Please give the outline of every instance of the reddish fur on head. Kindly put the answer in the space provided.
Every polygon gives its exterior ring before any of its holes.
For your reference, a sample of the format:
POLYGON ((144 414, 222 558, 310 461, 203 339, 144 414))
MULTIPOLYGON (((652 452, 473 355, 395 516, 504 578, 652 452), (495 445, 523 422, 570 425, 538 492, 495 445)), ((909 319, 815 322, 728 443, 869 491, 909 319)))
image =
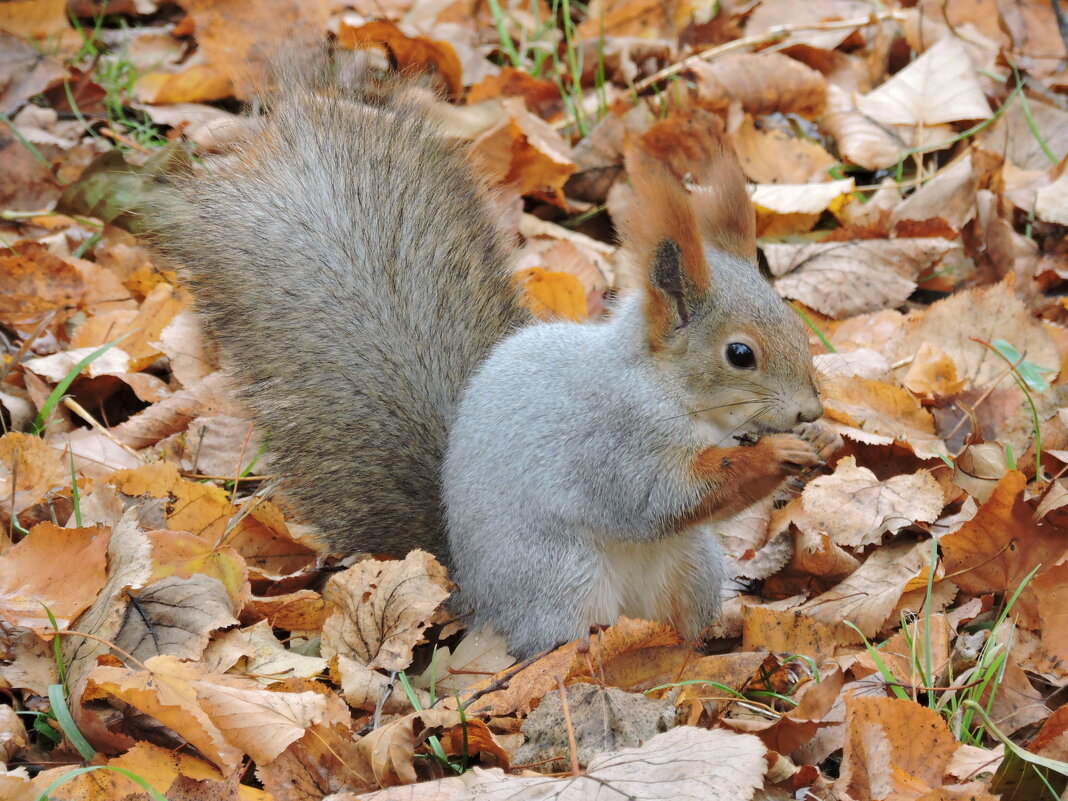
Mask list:
POLYGON ((654 158, 666 163, 677 177, 692 182, 691 204, 702 238, 714 248, 749 260, 755 260, 755 216, 744 176, 732 147, 725 137, 720 119, 710 112, 695 109, 673 115, 650 128, 641 138, 641 149, 654 158))
POLYGON ((635 197, 622 235, 640 265, 645 269, 655 260, 658 248, 667 240, 676 243, 681 251, 683 268, 690 279, 699 290, 704 291, 709 287, 710 274, 701 239, 701 229, 690 194, 666 164, 653 158, 636 148, 630 148, 626 156, 627 166, 634 190, 635 197))
POLYGON ((627 164, 634 190, 634 195, 623 234, 641 272, 647 298, 648 337, 652 350, 658 350, 674 326, 673 310, 670 305, 677 301, 656 286, 653 276, 654 265, 662 260, 665 247, 678 255, 682 274, 679 280, 687 280, 701 293, 707 292, 710 284, 710 271, 705 258, 697 220, 688 192, 666 165, 635 148, 630 148, 627 154, 627 164))

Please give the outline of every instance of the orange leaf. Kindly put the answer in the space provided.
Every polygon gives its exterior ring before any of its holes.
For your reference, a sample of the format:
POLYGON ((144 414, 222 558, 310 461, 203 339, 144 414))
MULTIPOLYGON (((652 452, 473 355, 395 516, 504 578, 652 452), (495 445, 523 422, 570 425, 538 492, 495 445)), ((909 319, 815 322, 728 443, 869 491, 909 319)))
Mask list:
POLYGON ((535 267, 515 273, 515 280, 523 286, 524 294, 523 299, 526 306, 538 317, 544 319, 564 319, 576 321, 584 321, 587 315, 587 306, 584 288, 577 277, 568 273, 550 271, 535 267))

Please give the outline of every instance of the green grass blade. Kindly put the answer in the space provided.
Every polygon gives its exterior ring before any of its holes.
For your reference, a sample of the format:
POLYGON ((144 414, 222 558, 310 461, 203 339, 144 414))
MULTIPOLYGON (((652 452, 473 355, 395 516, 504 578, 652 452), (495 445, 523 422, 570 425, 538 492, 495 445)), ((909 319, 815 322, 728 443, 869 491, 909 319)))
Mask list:
POLYGON ((78 768, 62 776, 50 785, 37 797, 36 801, 47 801, 51 792, 64 783, 80 775, 98 770, 108 770, 116 772, 124 776, 145 790, 154 801, 168 801, 164 795, 149 784, 147 780, 135 773, 127 769, 109 765, 97 765, 78 768))
POLYGON ((135 331, 130 331, 117 339, 98 348, 74 365, 68 373, 47 398, 34 421, 29 432, 35 435, 39 435, 43 432, 46 422, 66 392, 74 381, 86 367, 113 347, 132 335, 135 331))
POLYGON ((91 746, 77 727, 69 710, 64 692, 63 685, 59 684, 49 685, 48 694, 52 711, 61 729, 82 757, 86 760, 90 760, 95 757, 97 752, 91 746))

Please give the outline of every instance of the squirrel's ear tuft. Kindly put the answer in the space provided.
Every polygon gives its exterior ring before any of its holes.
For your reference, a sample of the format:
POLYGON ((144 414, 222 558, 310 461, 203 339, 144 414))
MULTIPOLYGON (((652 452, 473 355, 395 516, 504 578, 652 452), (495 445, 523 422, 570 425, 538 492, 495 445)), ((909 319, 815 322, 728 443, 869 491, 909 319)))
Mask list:
POLYGON ((694 306, 711 291, 711 275, 705 256, 700 229, 689 192, 665 164, 634 148, 628 148, 626 160, 634 191, 630 209, 622 229, 624 241, 644 275, 650 300, 651 339, 655 342, 688 323, 694 306))
POLYGON ((627 148, 626 165, 635 192, 623 233, 624 243, 630 248, 638 263, 651 270, 656 262, 659 250, 665 241, 673 241, 680 267, 695 288, 704 292, 710 283, 710 273, 704 254, 699 223, 688 191, 667 165, 634 148, 627 148))
POLYGON ((722 134, 715 134, 711 128, 708 133, 707 158, 691 189, 692 203, 704 240, 716 250, 735 255, 755 263, 756 259, 756 218, 746 180, 734 150, 722 134))

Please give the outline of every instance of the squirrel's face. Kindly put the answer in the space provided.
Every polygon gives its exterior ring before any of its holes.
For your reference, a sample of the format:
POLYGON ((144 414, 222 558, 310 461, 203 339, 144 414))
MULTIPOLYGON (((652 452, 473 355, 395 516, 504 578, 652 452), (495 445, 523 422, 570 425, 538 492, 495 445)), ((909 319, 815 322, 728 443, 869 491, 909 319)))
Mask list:
POLYGON ((671 316, 661 338, 653 343, 655 356, 673 384, 681 389, 684 403, 695 418, 711 424, 729 436, 770 431, 787 431, 802 423, 816 420, 823 414, 805 328, 802 322, 749 262, 723 253, 709 252, 711 280, 706 287, 684 286, 682 293, 666 293, 673 304, 665 304, 671 316))

